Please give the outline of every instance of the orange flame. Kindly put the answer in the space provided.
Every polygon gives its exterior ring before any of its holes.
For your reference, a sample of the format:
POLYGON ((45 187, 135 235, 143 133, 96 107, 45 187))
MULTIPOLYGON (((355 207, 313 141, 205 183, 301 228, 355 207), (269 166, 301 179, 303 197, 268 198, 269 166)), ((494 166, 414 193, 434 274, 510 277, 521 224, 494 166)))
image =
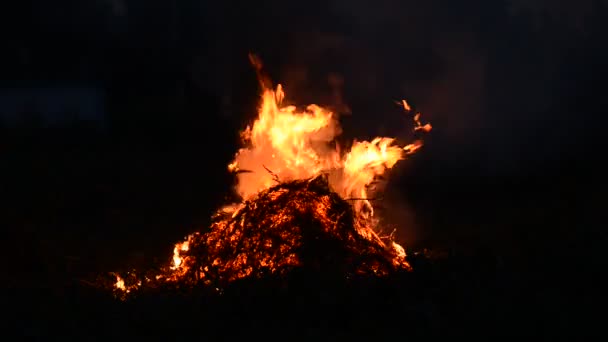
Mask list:
MULTIPOLYGON (((334 114, 330 111, 314 104, 310 105, 304 110, 299 111, 293 106, 280 106, 285 96, 282 86, 278 85, 276 90, 264 89, 258 119, 244 131, 246 147, 239 150, 229 167, 231 171, 246 170, 250 171, 238 174, 237 192, 246 200, 281 181, 311 178, 323 173, 328 173, 331 188, 344 198, 358 198, 363 200, 354 204, 358 214, 373 214, 372 206, 367 199, 367 188, 376 178, 392 167, 407 154, 412 154, 422 146, 422 140, 403 146, 394 144, 395 138, 379 137, 369 141, 355 142, 349 151, 342 154, 339 148, 331 143, 341 131, 334 114)), ((421 125, 419 112, 414 118, 415 130, 431 131, 431 124, 421 125)), ((412 107, 403 99, 401 104, 407 112, 412 107)))

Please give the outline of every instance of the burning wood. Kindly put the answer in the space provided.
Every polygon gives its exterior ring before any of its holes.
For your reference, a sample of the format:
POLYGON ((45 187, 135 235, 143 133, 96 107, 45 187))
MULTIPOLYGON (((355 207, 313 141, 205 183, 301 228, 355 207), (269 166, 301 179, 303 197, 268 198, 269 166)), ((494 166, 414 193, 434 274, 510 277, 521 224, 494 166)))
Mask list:
POLYGON ((127 284, 124 279, 117 275, 116 289, 122 298, 143 287, 154 288, 170 283, 188 286, 207 285, 222 287, 232 281, 244 278, 262 278, 269 275, 284 275, 294 268, 305 268, 318 273, 341 274, 347 279, 363 275, 381 276, 397 270, 410 270, 403 249, 388 238, 381 238, 368 226, 356 219, 351 205, 330 189, 325 174, 315 178, 282 183, 262 192, 255 198, 244 203, 233 212, 229 210, 217 212, 210 230, 204 234, 197 233, 190 236, 183 242, 176 244, 171 267, 156 275, 143 277, 131 276, 131 283, 127 284))
MULTIPOLYGON (((261 62, 255 57, 252 61, 258 72, 264 90, 258 119, 242 133, 245 147, 239 150, 228 168, 239 178, 236 190, 244 202, 224 207, 218 211, 208 232, 192 234, 184 241, 175 245, 172 263, 155 274, 137 275, 133 272, 123 276, 116 276, 114 287, 122 298, 140 288, 159 286, 163 284, 196 285, 202 284, 220 288, 233 280, 285 274, 297 266, 323 272, 328 271, 348 277, 359 275, 384 275, 394 270, 411 268, 405 259, 404 249, 390 238, 380 238, 375 231, 374 210, 367 194, 375 180, 407 155, 413 153, 423 145, 420 140, 404 146, 395 145, 393 138, 379 137, 370 141, 358 141, 344 154, 334 142, 341 130, 333 113, 317 105, 309 105, 305 111, 298 111, 295 106, 281 106, 285 95, 280 84, 275 91, 269 88, 269 80, 261 75, 261 62)), ((420 113, 416 113, 414 130, 428 132, 431 124, 421 125, 420 113)), ((412 109, 404 100, 401 104, 408 113, 412 109)))

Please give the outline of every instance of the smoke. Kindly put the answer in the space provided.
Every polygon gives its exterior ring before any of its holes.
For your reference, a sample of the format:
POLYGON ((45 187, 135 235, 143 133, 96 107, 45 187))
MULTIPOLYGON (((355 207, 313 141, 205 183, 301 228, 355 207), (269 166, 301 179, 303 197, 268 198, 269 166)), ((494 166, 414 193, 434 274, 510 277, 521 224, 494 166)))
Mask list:
MULTIPOLYGON (((608 0, 595 1, 540 1, 506 0, 493 2, 474 0, 457 2, 445 0, 415 1, 380 0, 372 1, 331 0, 288 3, 276 1, 244 7, 226 4, 208 10, 217 18, 210 21, 208 35, 215 52, 202 64, 205 71, 200 77, 233 105, 243 102, 241 94, 257 92, 245 78, 255 76, 242 72, 248 68, 247 52, 255 52, 263 59, 273 81, 284 84, 293 103, 315 103, 339 113, 345 141, 353 138, 368 139, 378 135, 395 136, 407 142, 411 129, 409 122, 394 104, 395 100, 407 99, 435 128, 424 151, 425 156, 437 167, 459 169, 494 175, 509 175, 516 171, 527 172, 527 159, 556 158, 566 142, 557 138, 568 130, 567 119, 555 116, 560 89, 555 89, 565 83, 559 75, 574 47, 581 46, 580 39, 587 31, 597 3, 606 4, 608 0)), ((235 110, 230 115, 243 126, 252 116, 235 110)))
POLYGON ((107 0, 107 1, 111 7, 112 13, 116 16, 120 16, 120 17, 124 16, 128 14, 128 6, 126 1, 124 0, 107 0))

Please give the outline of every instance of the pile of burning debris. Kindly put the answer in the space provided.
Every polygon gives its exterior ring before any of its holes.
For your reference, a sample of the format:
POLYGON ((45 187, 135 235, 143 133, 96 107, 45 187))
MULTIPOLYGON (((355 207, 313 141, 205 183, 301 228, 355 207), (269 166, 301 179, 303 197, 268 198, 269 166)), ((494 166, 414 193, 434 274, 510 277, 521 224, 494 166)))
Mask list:
POLYGON ((348 279, 354 279, 360 276, 382 276, 398 270, 410 270, 403 248, 387 237, 381 238, 370 227, 362 225, 363 220, 357 219, 350 203, 331 190, 325 174, 308 180, 299 180, 281 183, 260 193, 257 197, 244 203, 232 212, 225 210, 217 213, 208 232, 191 234, 185 241, 176 245, 171 267, 155 272, 151 271, 146 274, 128 273, 122 277, 117 275, 116 294, 122 298, 140 291, 170 286, 185 287, 208 286, 219 290, 233 281, 246 278, 260 279, 270 276, 285 276, 295 268, 304 269, 316 274, 332 274, 348 279))
MULTIPOLYGON (((422 146, 421 139, 405 145, 397 145, 394 138, 378 137, 370 141, 355 141, 348 151, 341 150, 335 139, 341 131, 334 113, 317 105, 310 105, 303 111, 298 111, 294 105, 282 105, 285 95, 280 85, 275 89, 270 88, 269 81, 261 75, 261 63, 257 59, 252 61, 258 71, 263 92, 257 119, 242 132, 244 147, 239 150, 228 168, 238 176, 236 191, 243 201, 221 208, 216 214, 208 231, 195 233, 175 245, 173 258, 170 265, 155 271, 115 274, 111 286, 120 298, 150 288, 207 286, 220 291, 229 283, 241 279, 258 279, 270 276, 282 276, 297 268, 328 274, 334 274, 346 279, 362 276, 383 276, 397 270, 410 270, 404 249, 390 237, 381 237, 376 233, 377 225, 369 194, 379 190, 372 187, 377 178, 406 156, 413 153, 422 146)), ((420 123, 420 112, 414 115, 414 131, 429 132, 432 126, 420 123)), ((404 100, 397 103, 407 112, 412 112, 410 105, 404 100)))

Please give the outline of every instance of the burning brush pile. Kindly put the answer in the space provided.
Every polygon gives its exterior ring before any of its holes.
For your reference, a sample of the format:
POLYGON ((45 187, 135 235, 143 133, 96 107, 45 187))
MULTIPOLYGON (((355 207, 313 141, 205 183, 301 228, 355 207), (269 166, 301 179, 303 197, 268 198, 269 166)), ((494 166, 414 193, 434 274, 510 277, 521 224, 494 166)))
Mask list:
MULTIPOLYGON (((338 275, 344 279, 362 276, 383 276, 395 271, 410 269, 404 249, 389 236, 380 236, 378 224, 370 198, 380 190, 372 186, 377 178, 406 156, 417 150, 423 144, 419 140, 404 146, 396 144, 393 138, 380 137, 369 141, 354 141, 349 151, 341 151, 334 138, 341 132, 334 113, 316 105, 311 105, 301 112, 295 106, 283 105, 284 93, 280 85, 274 89, 261 77, 263 92, 258 118, 242 134, 244 147, 238 151, 228 169, 238 176, 236 191, 243 201, 222 208, 217 211, 208 230, 194 233, 175 245, 173 258, 168 265, 154 271, 135 271, 112 275, 111 286, 118 297, 123 299, 142 291, 167 287, 208 287, 219 291, 234 280, 282 276, 297 268, 338 275)), ((419 113, 414 113, 415 131, 429 132, 431 128, 430 124, 422 125, 419 113)), ((407 112, 411 112, 410 106, 404 100, 400 103, 407 112)), ((257 60, 254 64, 260 70, 261 65, 257 60)))

